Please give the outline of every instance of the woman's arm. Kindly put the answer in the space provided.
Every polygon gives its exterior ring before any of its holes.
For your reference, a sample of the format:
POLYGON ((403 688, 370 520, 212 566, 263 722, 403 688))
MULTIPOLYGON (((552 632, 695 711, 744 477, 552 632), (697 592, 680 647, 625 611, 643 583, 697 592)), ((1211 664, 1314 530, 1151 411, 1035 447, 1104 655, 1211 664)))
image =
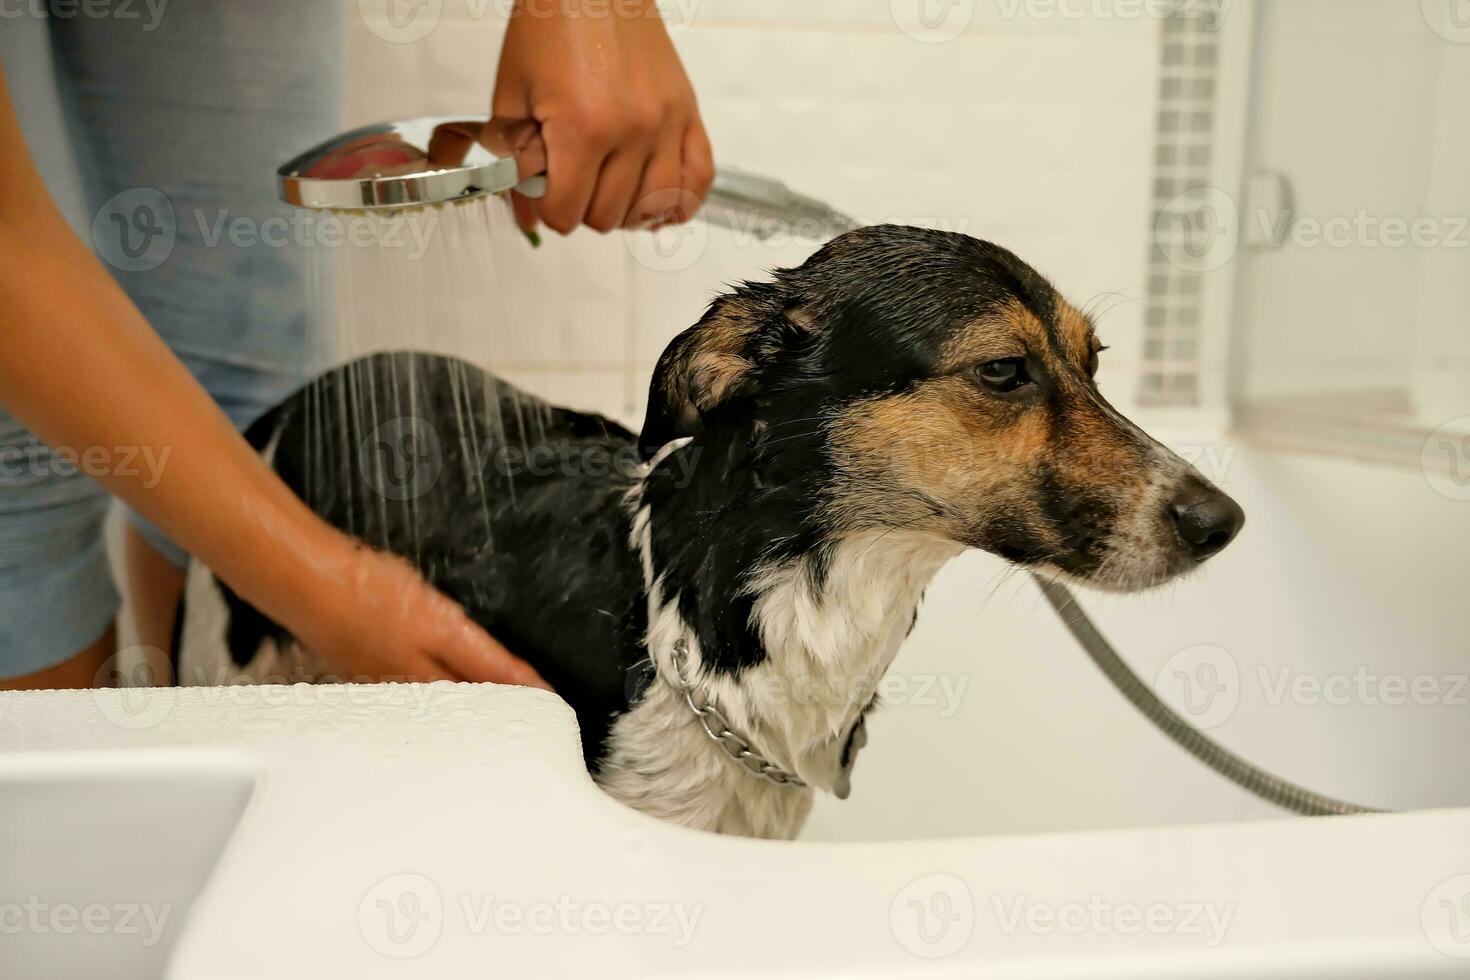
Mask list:
POLYGON ((0 74, 0 402, 52 446, 99 453, 126 447, 165 461, 160 475, 123 467, 97 477, 108 489, 148 517, 247 599, 348 675, 423 679, 448 678, 542 684, 536 673, 473 624, 458 605, 428 585, 408 564, 364 547, 317 518, 268 468, 147 323, 91 252, 77 239, 54 206, 27 152, 0 74))

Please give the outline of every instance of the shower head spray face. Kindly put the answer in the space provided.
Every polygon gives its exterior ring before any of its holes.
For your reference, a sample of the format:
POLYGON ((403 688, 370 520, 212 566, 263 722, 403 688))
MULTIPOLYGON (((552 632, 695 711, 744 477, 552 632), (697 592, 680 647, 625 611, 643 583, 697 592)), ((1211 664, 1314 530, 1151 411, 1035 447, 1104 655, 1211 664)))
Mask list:
POLYGON ((286 203, 312 209, 384 211, 457 202, 514 189, 526 197, 538 198, 545 193, 545 151, 535 122, 504 123, 451 117, 421 117, 376 124, 338 135, 306 151, 278 169, 279 193, 286 203))

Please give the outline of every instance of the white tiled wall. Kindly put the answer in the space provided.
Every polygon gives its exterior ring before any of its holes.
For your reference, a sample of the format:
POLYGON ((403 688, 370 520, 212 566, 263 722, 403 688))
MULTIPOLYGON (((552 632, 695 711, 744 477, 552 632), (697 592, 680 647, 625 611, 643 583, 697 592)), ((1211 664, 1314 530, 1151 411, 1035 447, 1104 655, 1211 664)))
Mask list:
MULTIPOLYGON (((1109 295, 1103 332, 1114 348, 1103 381, 1114 399, 1127 405, 1134 390, 1144 277, 1159 24, 1151 18, 1061 17, 1053 6, 996 0, 951 4, 953 16, 969 15, 966 30, 943 42, 901 0, 683 0, 668 0, 666 21, 694 82, 718 160, 779 178, 862 218, 948 227, 1005 244, 1047 274, 1079 305, 1109 295)), ((518 338, 518 349, 534 349, 541 373, 528 377, 523 363, 493 365, 539 392, 637 423, 652 362, 670 338, 693 322, 725 283, 762 276, 768 268, 800 262, 814 242, 762 244, 700 225, 678 253, 680 269, 647 259, 647 245, 583 231, 564 241, 551 236, 518 272, 534 301, 529 315, 509 328, 538 336, 518 338)), ((504 24, 495 4, 478 0, 444 0, 436 26, 419 41, 397 41, 380 2, 348 0, 348 123, 356 125, 404 115, 482 113, 489 102, 504 24)), ((377 289, 421 289, 412 305, 426 322, 442 296, 411 278, 407 284, 380 280, 377 289)))

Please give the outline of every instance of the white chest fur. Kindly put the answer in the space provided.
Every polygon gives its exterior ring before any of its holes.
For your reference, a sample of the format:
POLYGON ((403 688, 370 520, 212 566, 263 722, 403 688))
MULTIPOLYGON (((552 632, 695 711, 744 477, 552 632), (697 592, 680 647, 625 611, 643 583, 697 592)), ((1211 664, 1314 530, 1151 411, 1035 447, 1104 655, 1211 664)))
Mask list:
POLYGON ((646 506, 636 511, 633 538, 643 557, 649 604, 648 647, 660 673, 639 704, 613 725, 598 781, 609 794, 644 812, 694 828, 756 837, 791 838, 799 831, 811 807, 813 788, 831 790, 840 777, 844 741, 867 705, 908 631, 923 591, 939 568, 963 549, 955 544, 924 535, 894 531, 860 532, 839 542, 820 588, 815 589, 801 559, 769 567, 753 580, 754 619, 767 651, 766 660, 734 677, 704 673, 697 641, 671 601, 665 601, 663 578, 653 570, 649 542, 649 514, 646 506), (808 782, 808 788, 775 785, 745 771, 710 740, 679 692, 663 679, 671 676, 670 652, 681 638, 690 646, 689 679, 764 756, 808 782))

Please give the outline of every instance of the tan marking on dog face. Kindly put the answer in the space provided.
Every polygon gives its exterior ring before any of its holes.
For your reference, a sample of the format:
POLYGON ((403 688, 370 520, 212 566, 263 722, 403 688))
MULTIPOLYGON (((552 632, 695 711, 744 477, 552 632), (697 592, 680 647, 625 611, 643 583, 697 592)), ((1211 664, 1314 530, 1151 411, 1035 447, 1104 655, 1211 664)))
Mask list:
POLYGON ((1096 407, 1088 406, 1068 415, 1067 431, 1059 441, 1052 465, 1062 483, 1069 486, 1093 488, 1097 491, 1117 494, 1120 501, 1151 482, 1148 471, 1149 455, 1134 432, 1117 424, 1096 407))
MULTIPOLYGON (((688 390, 674 392, 702 412, 720 403, 737 388, 755 366, 748 355, 753 337, 759 333, 763 311, 753 310, 736 298, 724 298, 699 327, 689 347, 683 354, 679 368, 671 372, 671 377, 685 381, 688 390)), ((817 329, 811 311, 800 306, 786 311, 787 320, 805 330, 817 329)))
POLYGON ((988 398, 962 373, 928 379, 904 394, 867 399, 849 406, 830 428, 838 467, 850 478, 840 496, 849 495, 838 507, 847 512, 865 511, 867 517, 932 530, 966 543, 986 502, 999 507, 1024 490, 1024 473, 1040 462, 1053 446, 1049 418, 1044 412, 1026 412, 988 398))
POLYGON ((1039 319, 1018 300, 1013 299, 1001 310, 983 317, 959 332, 947 342, 941 353, 941 370, 958 370, 990 360, 1024 356, 1029 352, 1041 352, 1047 349, 1046 329, 1039 319))
POLYGON ((1013 299, 999 311, 984 317, 960 332, 947 343, 941 355, 942 370, 955 370, 992 360, 1029 355, 1042 361, 1054 362, 1057 357, 1086 374, 1096 343, 1093 324, 1074 306, 1058 296, 1056 302, 1056 334, 1062 349, 1057 351, 1050 332, 1044 323, 1018 300, 1013 299))
POLYGON ((667 393, 668 408, 678 414, 686 425, 694 422, 698 413, 716 405, 747 376, 755 365, 744 355, 757 328, 755 320, 737 300, 725 299, 697 327, 677 352, 676 359, 667 372, 671 385, 667 393))
POLYGON ((1059 335, 1063 342, 1067 359, 1076 366, 1085 369, 1088 361, 1092 355, 1095 331, 1090 321, 1078 310, 1064 299, 1058 296, 1055 316, 1057 321, 1059 335))
MULTIPOLYGON (((963 543, 984 547, 1026 540, 1043 550, 1062 555, 1074 546, 1072 524, 1091 517, 1063 518, 1059 514, 1099 515, 1099 520, 1129 512, 1154 479, 1150 454, 1136 430, 1109 410, 1086 372, 1095 342, 1091 323, 1072 305, 1058 299, 1054 332, 1017 300, 953 337, 941 355, 941 372, 904 393, 868 399, 850 406, 829 429, 842 479, 833 508, 846 518, 929 530, 963 543), (971 369, 987 360, 1023 356, 1045 374, 1032 396, 1002 397, 984 388, 971 369)), ((1107 528, 1099 526, 1097 538, 1106 537, 1107 528)))

